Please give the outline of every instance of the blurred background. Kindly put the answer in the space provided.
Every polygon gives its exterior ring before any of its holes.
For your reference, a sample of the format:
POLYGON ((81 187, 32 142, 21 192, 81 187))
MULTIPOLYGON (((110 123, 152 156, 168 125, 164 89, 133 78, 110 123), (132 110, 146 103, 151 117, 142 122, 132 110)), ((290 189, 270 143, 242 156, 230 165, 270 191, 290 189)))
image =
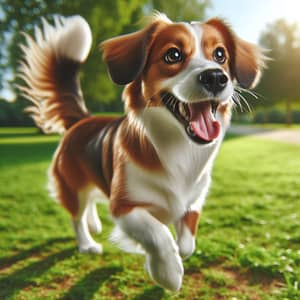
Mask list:
POLYGON ((98 48, 99 43, 108 38, 125 33, 131 32, 139 28, 139 21, 145 15, 149 15, 155 9, 165 13, 174 21, 206 20, 211 17, 217 16, 225 19, 239 36, 251 42, 259 44, 268 50, 267 55, 273 59, 269 61, 261 82, 253 95, 247 93, 243 95, 248 102, 250 107, 244 102, 242 108, 237 108, 233 118, 235 123, 280 123, 288 126, 294 123, 300 123, 300 86, 299 74, 300 66, 300 38, 299 29, 300 19, 299 14, 300 2, 296 0, 285 0, 284 4, 279 0, 265 0, 264 2, 247 0, 242 1, 236 0, 174 0, 170 1, 156 0, 103 0, 99 1, 91 0, 66 1, 62 0, 1 0, 0 13, 0 126, 32 126, 32 121, 22 112, 27 103, 19 94, 15 86, 18 81, 16 74, 21 55, 19 45, 25 39, 20 32, 32 33, 34 25, 40 24, 42 15, 50 22, 54 14, 67 15, 79 14, 86 18, 92 28, 93 36, 93 47, 87 62, 82 69, 81 79, 86 102, 90 110, 96 113, 123 112, 123 105, 120 97, 122 88, 113 84, 109 79, 98 48))
POLYGON ((300 147, 300 0, 132 0, 0 0, 0 281, 0 299, 28 300, 55 299, 65 300, 76 299, 103 300, 107 299, 160 300, 200 299, 205 300, 267 300, 300 300, 300 294, 300 147), (52 156, 59 141, 59 135, 42 135, 23 111, 29 103, 18 94, 15 85, 20 83, 16 76, 21 54, 19 45, 25 41, 21 31, 32 34, 34 25, 41 25, 41 16, 51 22, 55 14, 67 16, 79 14, 88 20, 93 32, 93 46, 89 57, 81 72, 82 86, 87 106, 95 114, 120 113, 124 110, 121 96, 122 87, 118 87, 109 80, 98 46, 103 40, 139 29, 142 16, 151 14, 154 9, 164 12, 174 21, 204 20, 217 16, 225 19, 240 37, 268 49, 267 55, 271 57, 261 82, 253 95, 246 93, 242 95, 249 104, 242 103, 243 108, 236 108, 233 118, 234 122, 228 133, 215 163, 211 190, 204 210, 201 215, 196 250, 191 258, 184 261, 185 273, 182 290, 177 293, 170 293, 155 285, 143 271, 144 257, 122 253, 107 239, 112 229, 112 223, 106 205, 99 205, 99 213, 103 222, 103 234, 94 238, 104 243, 104 256, 97 257, 78 254, 68 214, 50 198, 46 189, 47 171, 52 156))

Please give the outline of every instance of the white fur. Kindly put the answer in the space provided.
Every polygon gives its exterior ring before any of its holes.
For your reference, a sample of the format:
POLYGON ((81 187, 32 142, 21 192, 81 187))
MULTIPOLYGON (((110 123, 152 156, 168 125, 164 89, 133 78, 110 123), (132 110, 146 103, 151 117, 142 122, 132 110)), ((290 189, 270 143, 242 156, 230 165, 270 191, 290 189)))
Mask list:
MULTIPOLYGON (((56 25, 52 26, 44 19, 42 19, 43 25, 43 32, 39 27, 35 26, 35 35, 36 41, 39 46, 46 47, 52 47, 56 53, 57 56, 65 56, 76 61, 83 62, 87 57, 89 53, 91 47, 92 41, 92 36, 90 28, 88 24, 82 17, 77 15, 77 16, 68 17, 68 18, 59 17, 55 17, 54 21, 56 25)), ((28 43, 28 37, 27 40, 28 43)))
POLYGON ((127 253, 141 254, 145 255, 146 254, 140 243, 135 240, 132 239, 124 232, 120 226, 116 225, 113 231, 110 236, 110 241, 117 245, 118 247, 124 251, 129 252, 127 253))
POLYGON ((145 210, 140 208, 136 208, 129 213, 116 219, 116 222, 131 239, 139 243, 143 247, 147 254, 146 259, 146 268, 151 277, 160 284, 171 290, 177 290, 181 287, 183 272, 182 262, 178 252, 178 248, 168 228, 145 210))
MULTIPOLYGON (((163 167, 163 172, 158 172, 148 171, 138 166, 132 162, 127 163, 125 171, 126 185, 129 198, 135 202, 149 203, 149 213, 153 214, 159 221, 167 225, 173 223, 180 224, 181 219, 188 210, 201 211, 204 201, 209 189, 210 181, 210 177, 213 161, 217 153, 225 132, 223 128, 218 139, 211 143, 206 145, 199 145, 191 141, 185 132, 182 126, 166 108, 162 107, 146 108, 139 116, 139 126, 143 126, 149 139, 156 150, 163 167)), ((144 243, 135 237, 134 241, 130 241, 135 232, 128 233, 129 231, 124 229, 123 224, 117 221, 121 234, 114 234, 112 239, 123 249, 132 252, 139 252, 138 247, 144 243)), ((186 257, 191 255, 195 247, 195 239, 183 223, 177 233, 177 240, 181 256, 186 257)), ((222 127, 224 128, 223 120, 217 115, 222 127)), ((135 231, 134 226, 130 229, 135 231)), ((127 219, 131 218, 129 213, 127 219)), ((136 227, 138 223, 136 219, 136 227)), ((144 250, 148 253, 147 249, 144 250)))
POLYGON ((146 108, 140 117, 145 127, 147 135, 157 152, 164 169, 164 171, 156 174, 155 172, 146 170, 130 162, 126 166, 126 185, 130 199, 135 202, 145 202, 157 206, 161 211, 161 221, 168 224, 182 217, 192 204, 198 200, 202 203, 198 205, 200 209, 203 204, 205 196, 199 197, 203 190, 207 193, 209 181, 203 179, 210 171, 213 160, 217 152, 222 138, 222 133, 216 141, 206 145, 198 145, 190 140, 182 127, 166 108, 162 107, 146 108))
POLYGON ((97 212, 96 201, 92 200, 90 200, 87 205, 87 221, 89 230, 93 233, 100 234, 102 231, 102 225, 97 212))
POLYGON ((195 238, 192 234, 190 230, 184 223, 181 219, 180 221, 179 221, 175 224, 175 228, 177 236, 177 241, 176 239, 179 248, 179 252, 182 258, 187 258, 191 256, 195 249, 195 238))
POLYGON ((78 196, 79 200, 79 211, 77 217, 72 221, 77 240, 79 251, 84 253, 88 253, 101 254, 102 252, 102 245, 94 241, 90 233, 90 229, 91 229, 97 232, 100 232, 102 228, 101 223, 96 210, 95 202, 91 196, 93 193, 93 189, 89 188, 81 191, 78 196))

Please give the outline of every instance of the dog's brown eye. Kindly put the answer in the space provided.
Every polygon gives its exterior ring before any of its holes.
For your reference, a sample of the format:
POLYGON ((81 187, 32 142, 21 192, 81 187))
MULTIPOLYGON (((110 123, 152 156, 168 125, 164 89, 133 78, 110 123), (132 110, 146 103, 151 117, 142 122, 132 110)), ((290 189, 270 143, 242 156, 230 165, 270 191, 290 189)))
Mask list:
POLYGON ((226 60, 225 51, 225 49, 221 47, 217 47, 214 51, 213 53, 213 57, 216 62, 220 64, 224 64, 226 60))
POLYGON ((163 58, 166 63, 168 64, 172 64, 177 63, 183 60, 183 57, 182 53, 179 49, 175 48, 170 48, 165 54, 163 58))

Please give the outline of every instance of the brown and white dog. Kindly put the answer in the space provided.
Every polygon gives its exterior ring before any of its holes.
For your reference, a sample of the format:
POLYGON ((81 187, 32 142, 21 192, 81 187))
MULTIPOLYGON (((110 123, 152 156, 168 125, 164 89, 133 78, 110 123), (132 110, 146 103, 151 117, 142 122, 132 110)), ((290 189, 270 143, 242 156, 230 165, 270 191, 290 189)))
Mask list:
POLYGON ((85 106, 78 77, 79 67, 85 61, 91 46, 91 31, 85 20, 79 16, 67 18, 56 18, 54 27, 44 21, 43 29, 35 28, 35 40, 27 36, 27 45, 22 47, 24 55, 20 73, 26 84, 22 89, 24 95, 36 105, 29 109, 35 121, 45 132, 63 132, 63 137, 55 153, 49 174, 53 195, 71 214, 80 252, 102 253, 102 246, 94 241, 90 232, 100 233, 101 223, 97 214, 94 192, 95 188, 101 191, 109 200, 110 211, 116 226, 111 238, 125 250, 144 253, 146 257, 146 269, 156 282, 170 290, 178 290, 182 284, 183 269, 182 260, 194 252, 198 217, 209 189, 212 166, 230 119, 235 83, 247 89, 254 87, 258 80, 263 63, 261 52, 257 47, 237 37, 224 22, 218 19, 212 19, 205 23, 173 23, 164 14, 156 14, 142 30, 105 41, 101 46, 104 60, 107 64, 111 78, 116 84, 126 85, 123 95, 127 114, 121 118, 91 117, 85 106), (168 225, 175 224, 176 238, 172 237, 168 225))

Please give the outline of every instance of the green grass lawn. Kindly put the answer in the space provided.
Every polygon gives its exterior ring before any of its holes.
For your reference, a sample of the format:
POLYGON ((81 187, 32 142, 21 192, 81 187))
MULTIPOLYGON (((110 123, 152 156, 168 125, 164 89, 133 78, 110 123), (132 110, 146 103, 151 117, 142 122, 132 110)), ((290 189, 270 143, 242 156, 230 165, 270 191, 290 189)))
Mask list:
POLYGON ((78 300, 93 299, 133 299, 138 300, 157 299, 192 299, 211 300, 228 299, 232 300, 249 299, 300 299, 300 146, 285 144, 247 137, 230 137, 224 143, 214 169, 212 188, 201 218, 197 240, 197 250, 193 256, 185 262, 185 274, 182 290, 175 294, 167 291, 154 284, 143 270, 143 257, 124 253, 107 241, 112 225, 106 206, 100 205, 99 210, 104 227, 104 232, 95 238, 103 243, 105 253, 101 256, 78 254, 68 214, 56 203, 49 198, 46 191, 46 172, 58 140, 58 136, 40 136, 35 129, 28 128, 5 129, 1 128, 0 134, 0 299, 74 299, 78 300))

